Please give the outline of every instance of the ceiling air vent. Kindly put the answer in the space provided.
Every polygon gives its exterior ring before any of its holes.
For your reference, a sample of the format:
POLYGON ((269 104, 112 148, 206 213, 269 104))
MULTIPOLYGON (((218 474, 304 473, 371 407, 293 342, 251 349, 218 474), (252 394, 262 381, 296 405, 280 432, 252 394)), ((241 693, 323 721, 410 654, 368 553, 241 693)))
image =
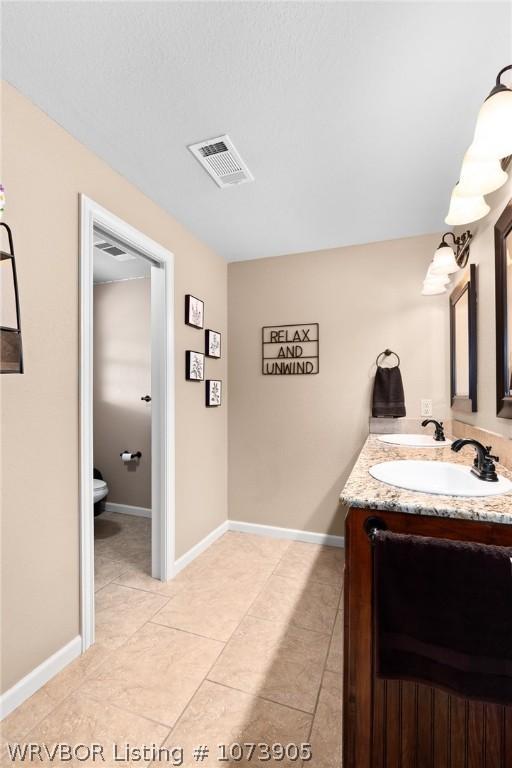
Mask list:
POLYGON ((123 261, 134 260, 136 257, 133 255, 108 242, 97 242, 94 244, 96 249, 97 248, 108 254, 118 261, 123 261))
POLYGON ((255 179, 242 159, 228 136, 219 137, 193 144, 188 147, 215 182, 221 188, 249 182, 255 179))

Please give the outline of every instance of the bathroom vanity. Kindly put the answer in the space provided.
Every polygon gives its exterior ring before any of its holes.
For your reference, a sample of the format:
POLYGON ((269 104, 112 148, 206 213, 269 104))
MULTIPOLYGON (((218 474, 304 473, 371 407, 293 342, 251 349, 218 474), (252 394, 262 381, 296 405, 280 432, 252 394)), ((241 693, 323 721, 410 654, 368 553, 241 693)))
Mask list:
MULTIPOLYGON (((435 448, 410 448, 382 443, 376 435, 370 435, 340 497, 348 508, 345 533, 344 654, 343 768, 512 768, 512 708, 461 698, 430 686, 406 681, 378 679, 374 673, 372 595, 372 546, 364 523, 370 517, 378 517, 392 532, 507 546, 512 546, 512 494, 474 498, 433 495, 408 491, 379 482, 370 476, 369 469, 380 462, 406 459, 443 461, 469 466, 475 457, 472 451, 452 452, 449 447, 435 448)), ((497 464, 498 474, 510 479, 512 474, 497 464)))

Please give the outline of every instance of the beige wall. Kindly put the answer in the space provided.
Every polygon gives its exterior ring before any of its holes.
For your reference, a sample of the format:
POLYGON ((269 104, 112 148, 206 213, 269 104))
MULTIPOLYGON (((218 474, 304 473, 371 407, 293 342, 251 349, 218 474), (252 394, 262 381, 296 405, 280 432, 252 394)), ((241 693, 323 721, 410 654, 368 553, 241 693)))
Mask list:
MULTIPOLYGON (((207 325, 226 333, 226 263, 144 195, 84 147, 7 84, 2 92, 2 179, 7 191, 6 221, 13 227, 19 276, 26 373, 22 376, 2 376, 2 571, 2 691, 8 688, 79 633, 79 549, 78 356, 79 352, 78 289, 79 194, 84 193, 175 253, 176 339, 176 460, 177 557, 226 519, 227 493, 226 439, 227 435, 226 387, 223 408, 206 409, 203 388, 184 381, 184 350, 202 346, 202 333, 183 324, 183 296, 188 292, 205 299, 207 325)), ((215 363, 215 375, 226 380, 226 355, 215 363)))
POLYGON ((420 297, 421 283, 440 236, 428 236, 387 242, 229 264, 229 371, 230 393, 229 435, 229 518, 243 521, 340 534, 343 529, 343 516, 336 501, 367 433, 371 391, 375 357, 386 346, 400 353, 408 416, 420 416, 420 398, 433 398, 435 415, 446 415, 448 406, 448 313, 446 297, 420 297), (320 374, 311 376, 263 376, 261 372, 261 326, 305 322, 320 322, 320 374))
POLYGON ((459 420, 494 432, 512 439, 512 420, 496 417, 496 406, 495 307, 495 266, 494 225, 508 202, 512 197, 512 178, 504 187, 486 198, 492 210, 483 220, 470 226, 473 236, 471 247, 470 262, 478 265, 477 283, 478 291, 478 412, 474 414, 469 414, 453 411, 453 417, 459 420))
POLYGON ((99 284, 94 286, 94 466, 100 470, 109 487, 108 502, 151 509, 151 405, 141 400, 141 396, 151 393, 151 282, 149 278, 99 284), (119 453, 126 449, 143 453, 139 461, 126 464, 121 461, 119 453))

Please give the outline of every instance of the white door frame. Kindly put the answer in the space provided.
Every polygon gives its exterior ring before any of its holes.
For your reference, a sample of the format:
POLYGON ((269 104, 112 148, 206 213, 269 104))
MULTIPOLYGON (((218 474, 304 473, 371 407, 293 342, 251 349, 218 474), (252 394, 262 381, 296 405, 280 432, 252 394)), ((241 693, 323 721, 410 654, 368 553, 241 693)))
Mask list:
POLYGON ((82 653, 94 642, 94 528, 93 505, 93 229, 95 225, 140 252, 156 265, 151 270, 151 337, 152 366, 151 373, 152 415, 152 575, 164 581, 174 576, 175 546, 175 441, 174 340, 174 255, 163 247, 84 195, 80 195, 80 578, 80 597, 82 653))

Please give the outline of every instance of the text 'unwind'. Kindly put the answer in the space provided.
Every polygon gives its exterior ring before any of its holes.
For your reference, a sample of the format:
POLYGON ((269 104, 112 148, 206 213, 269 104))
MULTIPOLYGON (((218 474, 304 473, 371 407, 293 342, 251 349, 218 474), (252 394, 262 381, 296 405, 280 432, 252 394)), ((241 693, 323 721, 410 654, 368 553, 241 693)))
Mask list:
POLYGON ((267 375, 307 375, 319 373, 319 326, 317 322, 309 324, 304 324, 262 327, 262 374, 267 375))

